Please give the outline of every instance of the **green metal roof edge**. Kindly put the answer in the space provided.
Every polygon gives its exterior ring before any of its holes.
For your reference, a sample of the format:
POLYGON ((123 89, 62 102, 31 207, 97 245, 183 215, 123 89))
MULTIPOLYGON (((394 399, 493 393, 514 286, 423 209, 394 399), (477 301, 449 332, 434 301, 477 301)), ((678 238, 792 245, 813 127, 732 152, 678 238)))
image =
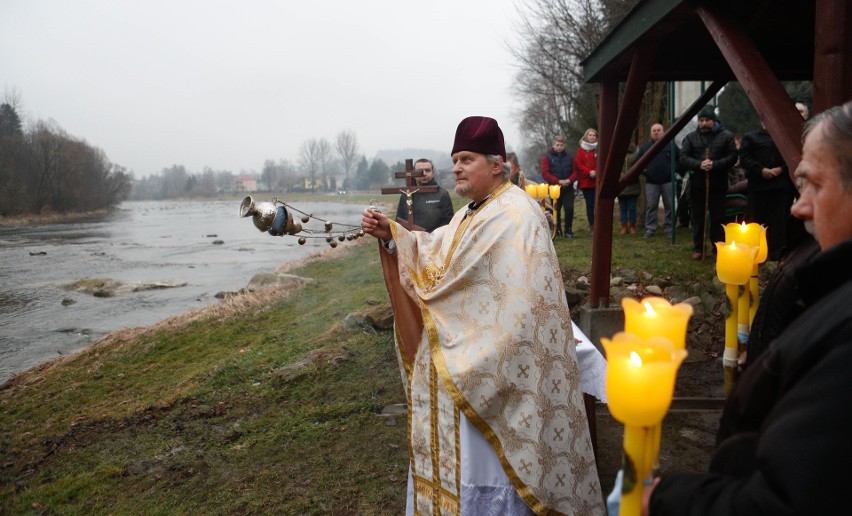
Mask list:
POLYGON ((621 54, 644 34, 687 0, 648 0, 639 3, 634 8, 607 36, 592 52, 589 56, 580 63, 583 67, 585 82, 594 82, 600 72, 613 60, 621 54))

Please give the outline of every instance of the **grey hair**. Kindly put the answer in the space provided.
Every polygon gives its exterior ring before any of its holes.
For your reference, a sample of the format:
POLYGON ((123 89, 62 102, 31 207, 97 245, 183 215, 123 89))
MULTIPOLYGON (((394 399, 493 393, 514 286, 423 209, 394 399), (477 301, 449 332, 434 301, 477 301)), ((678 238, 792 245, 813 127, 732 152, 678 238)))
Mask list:
POLYGON ((485 154, 486 158, 489 164, 500 163, 501 165, 502 175, 504 180, 510 180, 510 169, 504 166, 504 161, 501 155, 489 154, 485 154))
POLYGON ((819 126, 822 131, 823 141, 833 154, 838 163, 840 177, 844 190, 852 190, 852 100, 843 104, 829 108, 806 122, 803 131, 803 139, 819 126))

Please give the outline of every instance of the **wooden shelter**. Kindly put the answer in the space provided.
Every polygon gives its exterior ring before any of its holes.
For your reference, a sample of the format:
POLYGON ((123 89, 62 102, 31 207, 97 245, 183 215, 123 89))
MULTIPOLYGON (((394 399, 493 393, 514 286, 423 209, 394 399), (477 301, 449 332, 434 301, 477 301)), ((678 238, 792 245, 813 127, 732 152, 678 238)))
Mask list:
POLYGON ((852 98, 852 0, 641 0, 582 64, 586 81, 600 84, 598 174, 590 298, 591 309, 609 306, 609 279, 611 270, 613 209, 615 199, 625 184, 645 166, 728 81, 739 81, 765 125, 792 172, 800 161, 802 119, 780 82, 786 80, 812 80, 814 95, 812 113, 816 113, 852 98), (629 140, 637 125, 640 107, 647 81, 697 81, 712 83, 656 144, 633 165, 625 178, 619 180, 629 140), (619 107, 619 90, 622 83, 625 87, 619 107))

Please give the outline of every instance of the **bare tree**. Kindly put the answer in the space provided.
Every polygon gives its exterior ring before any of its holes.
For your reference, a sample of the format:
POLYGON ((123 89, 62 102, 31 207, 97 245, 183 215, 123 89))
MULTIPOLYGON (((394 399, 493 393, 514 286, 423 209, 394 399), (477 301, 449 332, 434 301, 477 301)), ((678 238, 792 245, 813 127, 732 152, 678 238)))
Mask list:
POLYGON ((303 170, 307 173, 310 180, 310 185, 312 190, 316 188, 316 177, 319 170, 319 143, 317 139, 313 138, 303 142, 300 148, 300 164, 303 170))
POLYGON ((358 147, 357 138, 355 132, 351 130, 345 130, 338 133, 336 140, 336 149, 345 177, 344 185, 348 188, 350 181, 350 173, 355 168, 358 157, 358 147))
POLYGON ((322 178, 323 188, 327 190, 330 188, 330 183, 328 179, 328 175, 331 171, 332 154, 331 145, 328 139, 322 137, 317 142, 317 161, 322 178))
POLYGON ((638 0, 526 0, 519 8, 519 25, 516 31, 521 42, 511 50, 518 64, 516 92, 523 100, 523 107, 517 117, 524 131, 527 149, 547 148, 554 134, 563 133, 570 138, 578 137, 586 127, 597 125, 597 88, 584 83, 581 63, 603 39, 610 28, 624 16, 638 0))

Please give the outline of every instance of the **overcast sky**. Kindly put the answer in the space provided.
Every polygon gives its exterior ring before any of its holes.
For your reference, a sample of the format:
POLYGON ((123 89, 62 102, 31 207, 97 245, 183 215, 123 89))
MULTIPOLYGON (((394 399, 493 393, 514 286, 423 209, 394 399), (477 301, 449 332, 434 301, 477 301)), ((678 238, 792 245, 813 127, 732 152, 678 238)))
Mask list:
POLYGON ((326 137, 332 143, 340 130, 355 130, 361 151, 369 158, 381 149, 426 148, 449 152, 457 123, 467 115, 486 115, 496 118, 505 132, 507 147, 521 147, 512 114, 518 110, 511 91, 515 67, 507 43, 516 13, 513 0, 239 0, 0 0, 0 93, 11 89, 21 94, 21 117, 26 122, 53 119, 68 133, 102 149, 112 162, 126 167, 140 177, 179 163, 196 173, 208 166, 216 170, 261 170, 265 159, 298 159, 300 146, 306 139, 326 137))

